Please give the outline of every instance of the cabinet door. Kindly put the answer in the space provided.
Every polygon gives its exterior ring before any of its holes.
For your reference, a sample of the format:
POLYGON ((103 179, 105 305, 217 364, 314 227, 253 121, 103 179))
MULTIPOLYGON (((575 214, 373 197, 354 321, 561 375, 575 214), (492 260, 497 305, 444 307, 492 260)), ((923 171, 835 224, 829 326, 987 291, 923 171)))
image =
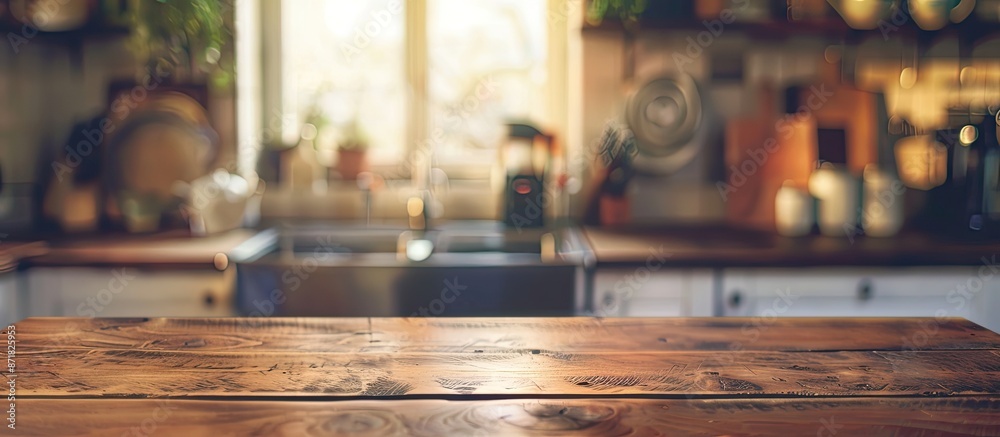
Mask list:
MULTIPOLYGON (((993 279, 982 277, 976 267, 923 267, 894 269, 838 268, 726 270, 723 275, 721 314, 730 316, 855 317, 964 317, 986 326, 997 326, 996 311, 989 311, 996 306, 995 291, 1000 284, 993 284, 993 279)), ((995 280, 1000 282, 1000 273, 995 280)))
POLYGON ((6 329, 6 326, 22 319, 23 318, 20 309, 18 278, 19 272, 7 272, 0 275, 0 329, 6 329))
POLYGON ((971 311, 969 319, 974 322, 995 332, 1000 333, 1000 275, 993 279, 984 281, 984 288, 980 291, 974 294, 971 299, 967 299, 963 293, 958 293, 950 295, 945 299, 952 308, 957 308, 963 305, 971 311))
POLYGON ((636 268, 604 268, 596 270, 594 282, 593 307, 595 315, 605 317, 669 317, 710 316, 712 312, 712 272, 708 270, 664 270, 650 271, 641 267, 636 268))
POLYGON ((206 270, 174 271, 152 271, 127 268, 123 269, 79 268, 39 268, 30 271, 29 300, 30 312, 35 316, 110 317, 224 317, 233 315, 233 284, 231 272, 221 272, 206 270))

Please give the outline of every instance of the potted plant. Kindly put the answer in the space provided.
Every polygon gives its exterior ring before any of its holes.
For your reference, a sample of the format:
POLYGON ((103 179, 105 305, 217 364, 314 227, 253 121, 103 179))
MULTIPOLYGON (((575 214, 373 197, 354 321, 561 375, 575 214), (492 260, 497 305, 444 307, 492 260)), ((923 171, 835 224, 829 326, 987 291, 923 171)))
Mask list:
POLYGON ((648 0, 590 0, 587 10, 586 18, 589 23, 593 25, 599 24, 608 16, 617 16, 625 25, 634 25, 638 18, 646 8, 648 0))
POLYGON ((338 158, 336 168, 344 180, 356 180, 359 173, 367 171, 368 167, 367 159, 368 139, 356 120, 352 120, 342 129, 340 138, 338 142, 337 153, 338 158))
POLYGON ((233 9, 233 0, 145 0, 134 2, 129 15, 129 21, 132 32, 131 49, 142 59, 147 60, 153 72, 169 74, 174 82, 196 79, 200 72, 215 70, 227 38, 230 33, 225 14, 233 9))

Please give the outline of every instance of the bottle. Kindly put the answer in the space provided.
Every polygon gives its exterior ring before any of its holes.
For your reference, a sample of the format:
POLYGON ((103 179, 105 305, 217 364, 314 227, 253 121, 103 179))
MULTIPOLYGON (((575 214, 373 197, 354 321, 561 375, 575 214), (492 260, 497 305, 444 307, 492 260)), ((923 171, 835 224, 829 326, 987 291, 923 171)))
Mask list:
POLYGON ((297 145, 284 151, 282 157, 282 185, 290 191, 300 193, 323 193, 326 189, 326 180, 323 167, 319 163, 314 144, 317 131, 314 125, 308 124, 303 127, 300 141, 297 145))
POLYGON ((778 190, 775 199, 775 223, 778 234, 790 237, 803 236, 809 234, 815 221, 814 214, 814 198, 807 192, 796 187, 793 181, 788 180, 778 190))
POLYGON ((903 223, 903 205, 905 188, 895 175, 874 165, 869 165, 864 172, 863 180, 864 184, 862 221, 862 225, 865 235, 876 237, 891 237, 898 233, 903 223))
POLYGON ((812 195, 818 199, 817 222, 822 234, 828 236, 850 236, 856 234, 858 229, 859 195, 859 186, 857 178, 843 168, 829 163, 824 163, 810 175, 809 190, 812 195))

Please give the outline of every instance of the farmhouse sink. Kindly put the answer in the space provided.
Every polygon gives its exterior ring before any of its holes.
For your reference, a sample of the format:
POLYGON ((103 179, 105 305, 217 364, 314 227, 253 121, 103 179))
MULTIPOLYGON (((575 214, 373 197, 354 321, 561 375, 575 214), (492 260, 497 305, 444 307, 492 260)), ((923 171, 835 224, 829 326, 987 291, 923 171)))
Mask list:
POLYGON ((259 252, 235 257, 237 276, 237 309, 247 316, 568 316, 580 313, 584 299, 584 266, 592 257, 579 231, 572 227, 548 229, 509 229, 496 221, 447 222, 430 231, 413 231, 399 228, 319 225, 278 227, 264 234, 272 240, 259 252))

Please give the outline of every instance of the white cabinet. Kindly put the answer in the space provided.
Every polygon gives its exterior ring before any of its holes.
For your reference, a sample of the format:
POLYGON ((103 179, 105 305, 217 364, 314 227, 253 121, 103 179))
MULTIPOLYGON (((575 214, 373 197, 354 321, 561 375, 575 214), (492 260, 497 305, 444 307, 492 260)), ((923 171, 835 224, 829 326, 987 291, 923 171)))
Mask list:
POLYGON ((234 285, 232 269, 222 272, 211 270, 145 270, 133 268, 108 268, 47 267, 30 269, 27 273, 27 286, 25 290, 28 316, 108 317, 224 317, 235 315, 233 300, 234 285))
POLYGON ((592 302, 594 315, 605 317, 679 317, 712 316, 713 272, 707 269, 653 269, 639 266, 632 267, 598 268, 594 275, 592 302))
POLYGON ((21 304, 19 297, 19 279, 21 272, 8 272, 4 273, 0 273, 0 329, 6 329, 6 326, 22 319, 21 304))
POLYGON ((852 317, 964 317, 995 331, 1000 330, 1000 268, 995 274, 989 268, 967 267, 856 268, 830 268, 769 269, 727 269, 723 271, 720 301, 716 303, 717 313, 724 316, 773 317, 779 316, 796 317, 847 316, 852 317))

